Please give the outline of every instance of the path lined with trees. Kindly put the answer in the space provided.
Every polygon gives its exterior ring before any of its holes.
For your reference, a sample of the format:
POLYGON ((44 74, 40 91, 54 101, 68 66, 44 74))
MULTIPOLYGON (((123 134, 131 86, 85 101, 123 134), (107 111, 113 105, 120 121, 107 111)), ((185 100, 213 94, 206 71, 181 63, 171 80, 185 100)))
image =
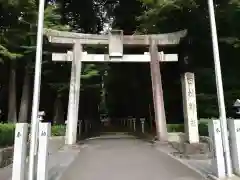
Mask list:
MULTIPOLYGON (((173 1, 133 0, 124 1, 92 0, 81 0, 81 4, 78 0, 47 0, 45 12, 45 27, 60 30, 65 30, 88 33, 99 33, 106 29, 106 25, 119 29, 123 29, 125 34, 142 33, 163 33, 176 31, 182 29, 187 29, 193 43, 189 48, 192 60, 190 66, 193 66, 196 72, 196 84, 198 111, 199 117, 210 117, 217 116, 217 104, 215 82, 213 70, 213 64, 207 7, 207 2, 198 0, 177 0, 173 1)), ((0 108, 1 112, 0 121, 12 123, 29 121, 31 112, 32 89, 33 81, 33 71, 35 60, 37 6, 37 0, 8 0, 0 2, 0 108)), ((151 118, 153 110, 149 64, 84 64, 82 79, 80 107, 80 119, 99 119, 100 114, 106 114, 111 117, 125 117, 129 116, 151 118)), ((216 2, 216 14, 220 44, 220 48, 226 104, 228 116, 231 116, 232 103, 240 96, 239 65, 239 22, 238 24, 240 0, 226 0, 216 2)), ((50 52, 51 48, 47 41, 44 41, 43 67, 40 110, 47 112, 45 119, 62 125, 66 118, 70 72, 70 64, 52 62, 50 52)), ((181 92, 179 73, 181 69, 178 63, 162 65, 163 87, 166 112, 168 123, 183 123, 181 92)), ((91 50, 97 52, 96 47, 85 47, 91 50)), ((139 51, 132 49, 133 52, 139 51)))

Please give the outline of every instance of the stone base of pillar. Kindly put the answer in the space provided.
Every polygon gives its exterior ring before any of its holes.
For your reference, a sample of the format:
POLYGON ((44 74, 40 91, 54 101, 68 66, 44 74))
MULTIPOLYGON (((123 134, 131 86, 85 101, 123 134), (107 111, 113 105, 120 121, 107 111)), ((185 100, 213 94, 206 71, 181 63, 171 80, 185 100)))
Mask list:
POLYGON ((190 143, 192 144, 185 142, 187 143, 183 143, 183 153, 188 155, 195 154, 204 154, 208 152, 209 152, 209 145, 206 143, 190 143))
POLYGON ((175 152, 186 158, 197 159, 207 159, 211 157, 212 155, 212 146, 209 139, 202 139, 201 142, 197 143, 189 143, 186 134, 181 132, 177 133, 168 133, 168 143, 178 152, 175 152))
POLYGON ((171 146, 175 149, 177 150, 177 152, 186 158, 195 159, 207 159, 211 158, 212 154, 212 151, 211 153, 209 145, 210 144, 201 142, 199 143, 191 143, 191 144, 187 142, 170 142, 171 146))

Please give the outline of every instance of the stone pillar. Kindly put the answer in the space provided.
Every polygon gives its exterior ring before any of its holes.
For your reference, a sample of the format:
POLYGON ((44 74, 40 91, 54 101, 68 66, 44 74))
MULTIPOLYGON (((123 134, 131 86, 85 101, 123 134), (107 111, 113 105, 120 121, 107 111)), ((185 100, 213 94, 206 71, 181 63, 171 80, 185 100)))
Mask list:
POLYGON ((10 180, 23 180, 28 179, 25 177, 26 167, 26 160, 27 148, 28 130, 28 124, 26 123, 16 123, 15 133, 14 146, 13 156, 12 175, 12 179, 10 180))
POLYGON ((187 136, 187 141, 188 139, 189 143, 199 143, 199 134, 198 127, 197 110, 196 99, 195 84, 195 80, 194 73, 189 72, 185 72, 181 77, 182 88, 183 106, 184 116, 185 132, 187 136))
MULTIPOLYGON (((155 43, 151 38, 150 41, 150 55, 151 59, 150 64, 151 77, 152 83, 153 99, 154 107, 154 112, 156 124, 157 136, 160 141, 167 141, 167 129, 165 113, 164 104, 163 93, 161 77, 160 68, 159 58, 157 45, 155 43)), ((162 52, 161 58, 163 58, 164 54, 162 52)))
MULTIPOLYGON (((73 47, 72 60, 71 76, 70 85, 69 97, 68 108, 67 125, 67 129, 66 131, 67 135, 66 140, 66 144, 71 145, 76 143, 77 137, 77 129, 79 102, 80 92, 80 88, 81 68, 81 61, 78 60, 81 59, 82 49, 82 47, 80 43, 78 42, 76 42, 73 47)), ((71 56, 71 55, 72 54, 68 55, 71 56)))
POLYGON ((229 131, 230 139, 230 147, 232 160, 233 170, 235 174, 240 175, 240 119, 229 119, 228 122, 229 131))
POLYGON ((221 133, 221 129, 220 120, 211 120, 213 121, 209 121, 208 127, 209 135, 210 138, 212 142, 211 141, 213 148, 213 157, 211 161, 211 169, 213 170, 214 176, 215 176, 220 179, 225 179, 226 176, 225 171, 225 162, 223 154, 224 150, 223 149, 222 138, 221 133))
POLYGON ((51 136, 51 123, 39 123, 39 146, 38 153, 37 170, 37 180, 48 180, 48 172, 49 154, 49 140, 51 136))
POLYGON ((145 133, 145 118, 140 118, 141 125, 141 129, 142 133, 145 133))

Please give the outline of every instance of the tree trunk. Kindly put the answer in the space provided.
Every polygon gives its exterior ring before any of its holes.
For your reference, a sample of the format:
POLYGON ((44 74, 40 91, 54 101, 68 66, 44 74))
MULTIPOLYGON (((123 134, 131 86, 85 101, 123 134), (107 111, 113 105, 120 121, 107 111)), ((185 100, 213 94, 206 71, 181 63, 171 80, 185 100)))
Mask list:
POLYGON ((9 86, 9 95, 8 99, 9 97, 8 104, 8 122, 11 123, 15 123, 17 122, 16 101, 16 70, 13 63, 11 63, 10 71, 9 86))
POLYGON ((56 98, 54 105, 54 116, 53 120, 54 124, 63 124, 65 123, 64 118, 64 113, 62 103, 60 98, 58 98, 60 97, 56 98))
POLYGON ((28 118, 29 102, 29 96, 30 80, 29 75, 26 69, 23 85, 23 89, 22 92, 20 108, 19 115, 19 122, 23 123, 27 122, 28 118))

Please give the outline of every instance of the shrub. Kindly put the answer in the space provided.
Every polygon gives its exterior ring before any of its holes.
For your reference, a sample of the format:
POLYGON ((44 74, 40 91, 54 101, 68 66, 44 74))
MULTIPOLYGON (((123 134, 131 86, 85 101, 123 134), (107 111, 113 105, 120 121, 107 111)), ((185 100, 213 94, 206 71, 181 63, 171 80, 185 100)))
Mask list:
POLYGON ((52 125, 51 132, 52 136, 65 136, 65 134, 66 126, 64 125, 54 125, 53 127, 52 125))
MULTIPOLYGON (((184 124, 168 124, 167 126, 168 132, 184 132, 184 124)), ((198 128, 199 126, 199 132, 200 136, 208 136, 208 126, 207 122, 199 122, 198 128)))
POLYGON ((199 134, 202 136, 208 136, 209 135, 208 130, 208 123, 206 122, 200 122, 199 125, 199 134))
POLYGON ((167 127, 168 132, 184 132, 184 124, 168 124, 167 127))
MULTIPOLYGON (((1 124, 0 122, 0 147, 4 147, 11 146, 14 144, 15 128, 15 124, 1 124)), ((53 125, 51 129, 52 136, 64 136, 65 134, 65 125, 53 125)), ((28 132, 30 133, 30 127, 28 132)))
POLYGON ((0 147, 12 146, 14 143, 14 138, 15 128, 15 124, 0 124, 0 147))

